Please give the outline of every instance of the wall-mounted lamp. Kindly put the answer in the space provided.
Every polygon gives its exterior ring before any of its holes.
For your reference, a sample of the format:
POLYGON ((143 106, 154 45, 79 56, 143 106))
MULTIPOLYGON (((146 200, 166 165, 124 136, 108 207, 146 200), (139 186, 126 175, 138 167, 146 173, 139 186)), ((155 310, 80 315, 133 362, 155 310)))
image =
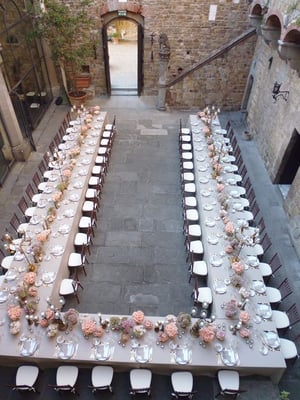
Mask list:
POLYGON ((282 91, 280 90, 281 84, 280 84, 276 81, 274 84, 274 86, 272 92, 272 96, 274 100, 274 104, 281 96, 286 102, 287 100, 289 95, 289 91, 282 91))

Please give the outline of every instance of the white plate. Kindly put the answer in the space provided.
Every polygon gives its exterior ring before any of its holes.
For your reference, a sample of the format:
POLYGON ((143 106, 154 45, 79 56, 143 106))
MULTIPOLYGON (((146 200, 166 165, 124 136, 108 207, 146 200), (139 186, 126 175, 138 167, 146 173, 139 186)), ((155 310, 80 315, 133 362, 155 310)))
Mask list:
POLYGON ((70 218, 71 218, 75 215, 75 211, 72 209, 68 209, 64 211, 64 216, 70 218))
POLYGON ((210 263, 215 267, 220 267, 222 265, 223 261, 224 260, 220 257, 216 255, 212 255, 210 259, 210 263))
POLYGON ((199 166, 198 169, 198 171, 203 172, 207 171, 208 168, 203 166, 199 166))
POLYGON ((55 255, 56 256, 62 255, 64 252, 64 247, 60 245, 58 245, 54 246, 51 250, 51 254, 55 255))
POLYGON ((75 202, 79 201, 80 197, 79 194, 75 193, 70 196, 70 200, 73 202, 75 202))
POLYGON ((263 303, 258 303, 256 307, 256 314, 265 319, 270 319, 272 316, 272 310, 269 304, 263 303))
POLYGON ((254 280, 252 284, 252 288, 258 293, 261 294, 265 293, 266 289, 264 282, 259 280, 254 280))
POLYGON ((96 149, 90 148, 89 148, 85 151, 87 155, 88 154, 93 154, 95 150, 96 149))
POLYGON ((47 204, 47 201, 43 199, 42 199, 37 203, 37 207, 40 208, 45 208, 47 204))
POLYGON ((262 335, 262 339, 265 345, 272 349, 278 349, 280 346, 280 341, 277 332, 271 331, 265 331, 262 335))
POLYGON ((38 347, 38 343, 36 339, 35 338, 27 337, 28 338, 24 338, 24 339, 21 343, 20 354, 23 356, 30 356, 34 354, 38 347))
POLYGON ((215 293, 219 294, 223 294, 226 293, 227 289, 225 282, 222 280, 218 280, 214 281, 214 285, 213 283, 215 293))
POLYGON ((238 191, 233 190, 229 193, 233 198, 237 198, 241 196, 240 195, 238 191))
POLYGON ((205 177, 200 177, 199 180, 199 182, 205 184, 209 182, 209 179, 205 177))
POLYGON ((49 176, 49 181, 51 182, 55 182, 57 179, 57 175, 53 175, 53 174, 49 176))
POLYGON ((188 348, 184 348, 178 347, 180 348, 176 348, 175 353, 175 362, 180 365, 182 365, 189 364, 191 360, 192 355, 192 351, 188 348))
POLYGON ((232 178, 229 178, 229 180, 228 178, 226 182, 230 185, 235 185, 236 184, 236 180, 232 178))
POLYGON ((225 129, 216 129, 215 132, 217 134, 222 134, 223 135, 227 133, 227 130, 225 129))
POLYGON ((95 359, 100 360, 107 360, 110 358, 112 351, 112 349, 109 343, 99 343, 95 348, 95 359))
POLYGON ((244 208, 242 204, 243 203, 234 203, 232 207, 234 210, 238 211, 242 211, 244 208))
POLYGON ((81 176, 86 176, 88 172, 86 169, 82 169, 77 173, 81 176))
POLYGON ((205 204, 203 208, 205 209, 203 210, 209 211, 213 210, 213 206, 210 204, 205 204))
POLYGON ((259 264, 259 259, 255 256, 248 256, 247 259, 247 263, 252 267, 257 267, 259 264))
POLYGON ((60 350, 58 354, 58 357, 62 359, 69 359, 74 355, 76 348, 76 344, 73 342, 72 341, 68 342, 67 341, 60 344, 59 345, 60 350))
POLYGON ((48 194, 52 193, 53 189, 52 187, 48 186, 46 186, 44 190, 44 193, 48 194))
POLYGON ((91 159, 86 158, 82 160, 81 163, 85 165, 86 165, 90 164, 91 160, 91 159))
POLYGON ((20 253, 21 252, 16 252, 14 256, 14 260, 18 261, 22 261, 24 258, 24 254, 20 253))
POLYGON ((218 238, 214 237, 211 236, 211 238, 209 235, 208 239, 208 243, 213 244, 211 245, 215 245, 219 242, 218 238))
POLYGON ((201 193, 201 195, 205 197, 209 197, 211 194, 211 192, 207 190, 202 190, 201 193))
POLYGON ((16 279, 17 275, 17 273, 15 271, 9 270, 8 271, 5 275, 5 280, 10 281, 12 281, 16 279))
POLYGON ((78 181, 74 183, 73 188, 78 189, 79 189, 83 187, 83 182, 82 181, 78 181))
POLYGON ((35 225, 40 223, 40 217, 38 216, 33 215, 30 220, 30 224, 31 224, 35 225))
POLYGON ((58 228, 58 232, 62 234, 68 234, 70 230, 70 226, 65 224, 66 225, 62 225, 58 228))
POLYGON ((233 349, 229 348, 224 348, 221 353, 221 358, 224 365, 229 366, 236 366, 239 360, 238 355, 233 349))
POLYGON ((91 146, 97 145, 95 144, 97 143, 96 140, 92 140, 87 143, 91 146))
POLYGON ((54 272, 44 272, 42 276, 42 279, 43 283, 48 284, 53 283, 56 277, 56 273, 54 272))
POLYGON ((215 220, 209 219, 208 218, 205 222, 205 225, 209 227, 214 227, 216 224, 215 220))

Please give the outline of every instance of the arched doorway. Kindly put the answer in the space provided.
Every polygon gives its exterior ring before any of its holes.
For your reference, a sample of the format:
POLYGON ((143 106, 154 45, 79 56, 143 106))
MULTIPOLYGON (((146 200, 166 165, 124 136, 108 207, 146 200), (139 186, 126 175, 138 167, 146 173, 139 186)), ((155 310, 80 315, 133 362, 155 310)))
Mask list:
POLYGON ((142 16, 127 11, 122 17, 116 12, 112 12, 103 16, 104 25, 103 23, 102 34, 107 94, 110 95, 120 94, 133 95, 141 95, 143 88, 143 20, 142 16), (114 43, 116 36, 118 40, 118 44, 114 43))

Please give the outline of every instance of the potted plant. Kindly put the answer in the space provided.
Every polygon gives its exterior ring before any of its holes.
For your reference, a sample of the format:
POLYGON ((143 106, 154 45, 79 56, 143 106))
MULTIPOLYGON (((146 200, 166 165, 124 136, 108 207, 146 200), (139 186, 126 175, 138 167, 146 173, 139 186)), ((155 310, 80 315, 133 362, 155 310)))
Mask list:
POLYGON ((117 32, 112 33, 111 37, 114 44, 118 44, 119 42, 120 35, 119 32, 115 31, 117 32))
POLYGON ((62 1, 56 0, 44 0, 45 8, 37 10, 36 8, 32 10, 34 28, 33 29, 33 37, 38 37, 46 42, 49 46, 54 64, 57 69, 60 83, 66 90, 71 104, 77 106, 85 103, 87 95, 81 88, 76 85, 76 77, 80 75, 82 65, 86 65, 88 60, 93 54, 95 44, 90 31, 95 27, 95 21, 93 18, 93 13, 89 11, 92 3, 91 0, 79 0, 78 4, 74 8, 62 1))

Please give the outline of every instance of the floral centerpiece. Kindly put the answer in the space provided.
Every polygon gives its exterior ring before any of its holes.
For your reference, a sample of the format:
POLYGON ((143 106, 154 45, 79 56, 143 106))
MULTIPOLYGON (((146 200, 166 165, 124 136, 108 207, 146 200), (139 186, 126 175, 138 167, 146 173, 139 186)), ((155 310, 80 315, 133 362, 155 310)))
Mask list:
POLYGON ((216 335, 216 331, 215 327, 211 324, 207 324, 200 328, 199 332, 199 336, 201 340, 205 343, 210 343, 214 340, 216 335))
POLYGON ((227 318, 232 318, 232 319, 236 317, 238 313, 238 304, 236 300, 232 299, 226 303, 225 304, 225 314, 227 318))
POLYGON ((86 319, 82 321, 81 327, 84 337, 88 338, 89 336, 93 335, 96 330, 97 324, 96 326, 96 322, 92 319, 86 319))
POLYGON ((182 312, 178 314, 177 318, 177 322, 179 326, 183 329, 184 329, 188 328, 191 324, 191 318, 190 314, 184 313, 182 312))
POLYGON ((138 324, 142 324, 144 320, 144 315, 143 311, 139 310, 134 312, 133 311, 132 317, 135 323, 138 324))

